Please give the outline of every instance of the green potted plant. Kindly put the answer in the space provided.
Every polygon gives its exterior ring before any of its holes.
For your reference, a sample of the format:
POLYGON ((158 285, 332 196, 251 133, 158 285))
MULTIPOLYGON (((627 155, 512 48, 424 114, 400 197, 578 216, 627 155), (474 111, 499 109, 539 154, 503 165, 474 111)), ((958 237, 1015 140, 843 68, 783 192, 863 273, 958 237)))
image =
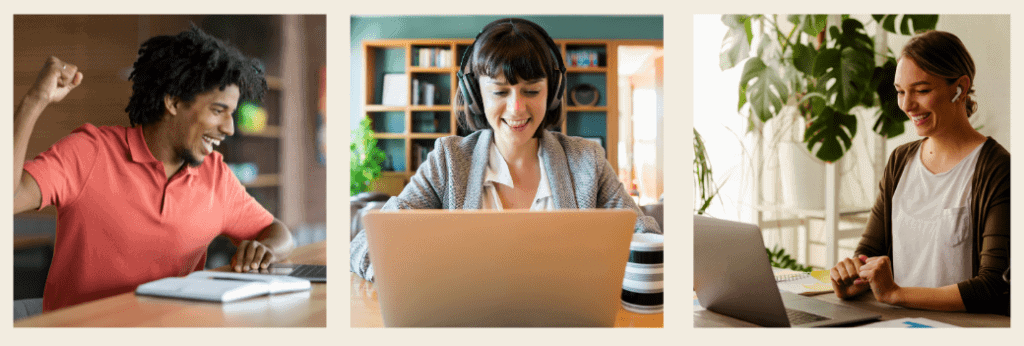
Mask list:
MULTIPOLYGON (((841 15, 838 25, 828 23, 828 15, 787 15, 784 19, 793 26, 787 30, 779 15, 723 15, 722 20, 729 28, 720 50, 720 68, 725 71, 743 63, 743 72, 738 88, 739 95, 738 112, 747 107, 750 129, 779 115, 786 106, 794 106, 805 123, 802 140, 808 150, 821 161, 835 162, 849 150, 856 135, 858 119, 850 111, 858 106, 876 110, 873 131, 886 138, 902 134, 907 116, 899 109, 893 84, 896 68, 896 58, 892 50, 876 54, 874 37, 868 35, 862 22, 847 15, 841 15), (883 64, 876 64, 877 54, 882 54, 883 64)), ((905 35, 935 28, 938 15, 871 15, 884 31, 905 35)))
POLYGON ((385 154, 381 149, 377 147, 377 141, 371 126, 371 122, 368 118, 364 118, 353 132, 352 140, 350 146, 351 153, 350 160, 350 196, 355 195, 359 193, 368 191, 371 183, 374 180, 382 175, 382 169, 381 164, 385 159, 385 154))

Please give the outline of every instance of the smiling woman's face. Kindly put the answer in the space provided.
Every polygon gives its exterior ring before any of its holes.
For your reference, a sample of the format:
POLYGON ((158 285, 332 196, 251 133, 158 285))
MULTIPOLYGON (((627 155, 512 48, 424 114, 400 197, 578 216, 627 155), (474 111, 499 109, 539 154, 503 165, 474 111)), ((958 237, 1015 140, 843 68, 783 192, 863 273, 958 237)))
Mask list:
POLYGON ((494 77, 480 76, 479 83, 481 90, 483 107, 487 120, 495 135, 495 141, 509 149, 518 148, 528 143, 533 137, 542 122, 547 111, 547 78, 542 78, 531 80, 524 80, 520 78, 518 83, 510 86, 502 72, 494 77))
POLYGON ((962 93, 956 101, 952 101, 956 91, 956 85, 948 83, 944 80, 921 69, 913 59, 904 57, 899 60, 894 85, 897 91, 898 106, 903 110, 913 123, 919 136, 931 137, 951 127, 955 119, 957 107, 963 107, 963 99, 968 96, 962 93))

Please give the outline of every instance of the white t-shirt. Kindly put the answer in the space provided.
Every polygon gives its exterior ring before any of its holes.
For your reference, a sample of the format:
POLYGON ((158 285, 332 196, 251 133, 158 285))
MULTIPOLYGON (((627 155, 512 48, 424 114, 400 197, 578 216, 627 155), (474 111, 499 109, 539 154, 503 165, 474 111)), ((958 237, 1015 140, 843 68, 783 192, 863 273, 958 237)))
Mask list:
MULTIPOLYGON (((496 145, 492 143, 489 155, 489 160, 487 169, 485 175, 483 193, 481 204, 481 209, 503 210, 504 209, 494 184, 502 184, 510 187, 514 187, 509 168, 503 157, 498 150, 496 145)), ((540 178, 536 193, 530 209, 535 211, 542 210, 554 210, 554 205, 550 190, 545 168, 538 147, 538 160, 540 163, 540 178)))
POLYGON ((971 181, 982 145, 976 148, 949 171, 936 174, 929 171, 921 162, 921 148, 923 144, 904 170, 893 196, 893 272, 895 284, 906 287, 941 287, 954 284, 972 278, 972 247, 970 207, 971 181))

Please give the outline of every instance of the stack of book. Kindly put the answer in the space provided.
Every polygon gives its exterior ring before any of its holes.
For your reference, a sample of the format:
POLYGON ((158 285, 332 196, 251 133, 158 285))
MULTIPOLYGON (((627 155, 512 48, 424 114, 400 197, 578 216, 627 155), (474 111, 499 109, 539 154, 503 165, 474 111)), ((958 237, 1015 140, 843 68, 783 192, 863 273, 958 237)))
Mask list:
POLYGON ((444 48, 421 48, 417 50, 419 55, 418 67, 439 67, 446 68, 451 66, 452 58, 451 50, 444 48))
POLYGON ((436 99, 436 87, 434 84, 423 81, 417 79, 413 79, 412 94, 413 99, 412 102, 413 105, 420 105, 433 106, 436 99))

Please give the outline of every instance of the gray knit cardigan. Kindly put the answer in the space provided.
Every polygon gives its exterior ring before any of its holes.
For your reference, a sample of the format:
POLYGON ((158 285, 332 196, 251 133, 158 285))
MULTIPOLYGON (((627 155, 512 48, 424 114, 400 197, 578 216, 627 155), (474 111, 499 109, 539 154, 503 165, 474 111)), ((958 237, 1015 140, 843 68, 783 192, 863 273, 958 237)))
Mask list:
MULTIPOLYGON (((618 180, 614 170, 605 157, 603 147, 583 138, 567 136, 557 132, 543 131, 540 140, 541 159, 547 173, 555 209, 586 209, 590 208, 633 209, 638 215, 634 231, 638 233, 662 233, 655 220, 643 214, 618 180)), ((491 130, 481 130, 464 137, 453 136, 437 139, 434 148, 401 193, 387 202, 383 209, 480 209, 485 175, 493 133, 491 130)), ((373 271, 368 254, 365 232, 360 231, 350 243, 350 270, 368 280, 373 281, 373 271)))

